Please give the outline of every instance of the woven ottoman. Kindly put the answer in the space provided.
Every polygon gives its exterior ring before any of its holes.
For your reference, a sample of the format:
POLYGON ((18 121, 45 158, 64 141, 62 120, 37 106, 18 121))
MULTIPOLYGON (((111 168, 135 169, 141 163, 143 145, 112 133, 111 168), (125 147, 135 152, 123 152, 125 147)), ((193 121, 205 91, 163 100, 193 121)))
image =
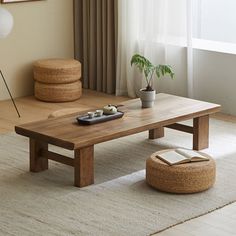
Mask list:
POLYGON ((162 161, 156 157, 159 154, 170 150, 163 150, 152 154, 150 158, 147 159, 146 164, 146 182, 151 186, 161 191, 173 193, 194 193, 203 191, 208 189, 214 185, 215 181, 216 167, 215 162, 209 155, 202 153, 201 154, 208 157, 211 160, 207 161, 195 162, 176 165, 171 166, 162 161))
POLYGON ((81 64, 79 61, 72 59, 47 59, 45 60, 40 60, 34 63, 34 76, 35 84, 34 89, 35 93, 35 97, 40 100, 50 102, 65 102, 72 101, 76 100, 80 98, 82 94, 82 84, 80 80, 81 78, 81 64))

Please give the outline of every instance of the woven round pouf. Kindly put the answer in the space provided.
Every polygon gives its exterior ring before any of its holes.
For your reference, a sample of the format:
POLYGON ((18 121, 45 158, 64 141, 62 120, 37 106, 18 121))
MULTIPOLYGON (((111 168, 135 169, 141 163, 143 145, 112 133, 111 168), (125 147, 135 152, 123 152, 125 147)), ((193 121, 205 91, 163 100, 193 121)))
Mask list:
POLYGON ((80 79, 81 77, 81 64, 79 61, 72 59, 48 59, 44 60, 40 60, 34 63, 34 80, 35 80, 42 83, 49 83, 49 84, 53 83, 57 84, 62 83, 69 83, 74 82, 80 79))
POLYGON ((35 97, 40 100, 50 102, 65 102, 72 101, 76 100, 80 98, 82 94, 82 85, 80 80, 81 78, 81 64, 79 61, 72 59, 47 59, 45 60, 40 60, 34 63, 34 72, 35 88, 34 86, 35 93, 35 97))
POLYGON ((158 154, 171 150, 163 150, 152 154, 150 158, 147 159, 146 164, 146 182, 151 186, 161 191, 173 193, 194 193, 203 191, 208 189, 214 185, 215 181, 216 167, 215 162, 209 155, 202 153, 199 154, 206 156, 211 160, 205 161, 188 163, 170 166, 156 157, 158 154))
POLYGON ((82 93, 82 84, 80 80, 74 82, 65 84, 46 84, 38 82, 35 82, 35 97, 40 100, 48 102, 66 102, 73 101, 79 99, 82 93))

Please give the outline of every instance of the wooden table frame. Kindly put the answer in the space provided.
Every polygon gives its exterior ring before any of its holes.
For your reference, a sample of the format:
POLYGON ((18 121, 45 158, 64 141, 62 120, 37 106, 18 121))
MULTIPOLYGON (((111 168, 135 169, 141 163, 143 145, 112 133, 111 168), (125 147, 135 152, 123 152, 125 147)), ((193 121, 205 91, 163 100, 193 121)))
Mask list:
POLYGON ((30 138, 30 172, 39 172, 44 171, 48 169, 48 160, 52 160, 60 163, 74 167, 74 185, 77 187, 83 187, 94 183, 94 145, 87 147, 79 149, 74 150, 74 158, 67 157, 54 152, 48 150, 48 144, 30 138))
MULTIPOLYGON (((78 187, 82 187, 90 185, 94 183, 94 145, 98 143, 108 141, 117 138, 126 136, 145 131, 149 131, 149 139, 156 139, 164 136, 164 127, 169 128, 193 134, 193 149, 198 150, 207 148, 209 144, 209 114, 214 113, 220 110, 220 106, 216 104, 206 103, 198 101, 199 103, 204 105, 197 112, 177 117, 173 119, 164 120, 160 122, 146 122, 144 126, 139 125, 135 128, 119 129, 119 131, 114 131, 112 136, 107 134, 103 137, 95 140, 91 140, 88 142, 69 142, 67 140, 56 138, 52 139, 47 135, 39 135, 41 133, 39 125, 46 123, 50 126, 50 121, 42 121, 14 127, 17 133, 26 136, 30 138, 30 172, 40 172, 48 169, 48 160, 52 160, 58 162, 74 167, 74 185, 78 187), (70 158, 48 150, 48 144, 51 144, 68 149, 74 150, 74 158, 70 158), (175 123, 193 118, 193 127, 189 126, 177 123, 175 123)), ((130 102, 125 102, 123 111, 129 113, 127 109, 137 103, 137 99, 130 102)), ((75 117, 75 115, 71 115, 60 120, 68 123, 70 119, 75 117)), ((110 121, 113 125, 117 124, 118 125, 122 124, 127 121, 110 121)), ((96 127, 101 129, 105 127, 108 123, 103 123, 96 127)), ((172 99, 175 96, 163 94, 165 95, 160 95, 160 98, 168 96, 172 99)), ((132 118, 133 113, 129 112, 131 116, 127 115, 128 118, 132 118)), ((54 122, 58 120, 59 118, 55 118, 54 122)), ((139 119, 135 120, 140 122, 139 119)))
MULTIPOLYGON (((193 127, 181 124, 176 123, 169 125, 165 126, 165 127, 188 133, 193 134, 193 149, 196 150, 201 150, 209 147, 209 115, 204 115, 206 116, 197 117, 193 119, 193 127)), ((160 127, 155 129, 149 130, 149 139, 155 139, 159 138, 164 137, 164 127, 160 127)))

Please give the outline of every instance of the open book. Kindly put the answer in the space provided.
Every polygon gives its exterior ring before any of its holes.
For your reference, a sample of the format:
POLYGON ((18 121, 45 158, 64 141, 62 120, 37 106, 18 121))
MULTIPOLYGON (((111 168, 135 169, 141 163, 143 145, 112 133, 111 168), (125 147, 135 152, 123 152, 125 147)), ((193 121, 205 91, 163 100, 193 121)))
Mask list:
POLYGON ((171 150, 160 154, 156 157, 170 165, 182 164, 185 163, 203 161, 207 161, 210 159, 207 157, 202 155, 195 151, 187 149, 183 149, 179 148, 180 149, 171 150))

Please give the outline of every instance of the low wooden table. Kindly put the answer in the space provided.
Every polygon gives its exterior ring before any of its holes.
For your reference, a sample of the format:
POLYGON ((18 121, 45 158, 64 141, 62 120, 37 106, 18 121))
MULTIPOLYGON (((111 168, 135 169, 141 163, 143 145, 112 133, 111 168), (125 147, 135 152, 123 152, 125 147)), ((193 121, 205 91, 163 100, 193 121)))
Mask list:
POLYGON ((74 184, 78 187, 83 187, 94 183, 94 145, 103 142, 122 137, 145 131, 149 131, 149 139, 154 139, 164 137, 164 127, 170 128, 193 134, 193 149, 200 150, 208 147, 209 131, 209 114, 220 111, 220 105, 200 101, 161 93, 157 95, 154 107, 142 109, 141 104, 139 99, 135 99, 124 102, 119 109, 125 113, 123 118, 89 126, 85 126, 79 125, 75 119, 77 115, 81 115, 87 112, 76 113, 61 117, 44 120, 17 126, 15 128, 16 133, 26 136, 30 138, 30 171, 35 172, 39 172, 48 169, 48 159, 56 161, 74 167, 74 184), (48 144, 50 144, 74 151, 74 158, 70 158, 48 150, 48 144), (193 118, 193 127, 176 123, 193 118))

